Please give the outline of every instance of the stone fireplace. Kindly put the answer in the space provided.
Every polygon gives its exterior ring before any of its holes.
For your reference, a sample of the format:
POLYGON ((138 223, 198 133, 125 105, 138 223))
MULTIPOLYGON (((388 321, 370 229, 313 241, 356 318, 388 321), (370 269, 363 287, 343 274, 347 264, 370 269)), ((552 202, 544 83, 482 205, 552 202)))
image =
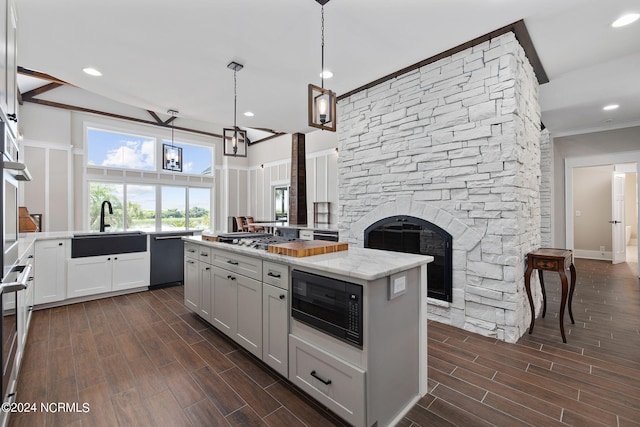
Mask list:
MULTIPOLYGON (((339 228, 341 239, 353 245, 363 247, 365 230, 380 220, 395 216, 411 216, 434 224, 452 236, 452 302, 428 298, 429 318, 513 343, 527 331, 530 315, 523 283, 525 253, 540 246, 541 215, 540 210, 540 110, 538 102, 538 85, 533 70, 513 33, 506 33, 437 61, 350 95, 340 101, 338 110, 339 168, 339 228)), ((535 295, 538 308, 541 297, 539 293, 535 295)))

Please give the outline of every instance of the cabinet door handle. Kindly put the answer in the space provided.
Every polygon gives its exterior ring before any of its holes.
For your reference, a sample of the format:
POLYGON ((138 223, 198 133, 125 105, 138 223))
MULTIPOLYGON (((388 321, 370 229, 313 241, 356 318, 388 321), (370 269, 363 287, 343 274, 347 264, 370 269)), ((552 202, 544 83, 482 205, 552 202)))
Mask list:
POLYGON ((208 257, 208 253, 202 253, 199 255, 203 256, 208 257))
POLYGON ((206 271, 210 270, 210 267, 206 267, 205 269, 206 271))
POLYGON ((8 119, 17 123, 18 121, 17 115, 15 113, 13 114, 7 114, 7 117, 8 119))
POLYGON ((59 246, 63 246, 63 243, 59 242, 61 243, 58 243, 59 246))
POLYGON ((281 275, 279 274, 274 273, 270 272, 268 272, 267 275, 271 277, 277 278, 281 278, 281 275))
POLYGON ((317 375, 315 370, 314 370, 309 374, 321 382, 326 385, 328 385, 332 384, 332 382, 329 378, 329 380, 325 380, 320 377, 317 375))
POLYGON ((229 275, 228 274, 227 279, 233 280, 231 281, 235 281, 236 279, 237 278, 231 275, 229 275))
POLYGON ((285 298, 285 296, 286 295, 283 294, 279 295, 279 298, 282 300, 286 299, 285 298))
POLYGON ((239 262, 231 260, 229 260, 226 262, 232 265, 237 265, 235 266, 239 265, 239 262))

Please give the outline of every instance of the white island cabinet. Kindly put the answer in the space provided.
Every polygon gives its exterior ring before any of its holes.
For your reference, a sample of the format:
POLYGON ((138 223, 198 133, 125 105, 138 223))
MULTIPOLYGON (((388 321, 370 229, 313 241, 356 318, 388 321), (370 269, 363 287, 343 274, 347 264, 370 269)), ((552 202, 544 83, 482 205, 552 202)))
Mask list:
MULTIPOLYGON (((427 263, 433 261, 433 257, 356 248, 347 251, 300 258, 288 257, 241 246, 204 241, 199 237, 184 237, 187 252, 194 247, 209 248, 213 267, 210 323, 247 349, 301 389, 354 426, 384 426, 396 424, 427 391, 426 273, 427 263), (350 344, 290 316, 293 296, 291 285, 291 274, 294 270, 348 282, 362 287, 363 346, 350 344)), ((202 294, 198 280, 190 280, 188 267, 185 271, 185 303, 197 313, 202 294), (197 300, 192 306, 186 301, 197 300)))

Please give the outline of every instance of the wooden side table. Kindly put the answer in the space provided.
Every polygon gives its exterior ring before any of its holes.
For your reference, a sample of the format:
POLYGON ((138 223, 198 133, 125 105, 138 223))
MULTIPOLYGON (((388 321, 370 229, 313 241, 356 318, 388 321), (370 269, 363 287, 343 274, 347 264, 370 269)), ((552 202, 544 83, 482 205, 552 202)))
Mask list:
POLYGON ((559 317, 561 334, 564 343, 567 343, 564 328, 564 313, 568 295, 568 310, 572 324, 575 324, 572 312, 572 299, 575 287, 576 277, 576 271, 573 262, 572 251, 565 249, 541 248, 527 254, 527 268, 525 272, 525 288, 528 297, 531 310, 531 320, 529 334, 533 331, 535 320, 535 310, 530 285, 530 279, 533 269, 537 269, 539 277, 543 298, 543 311, 542 316, 544 319, 546 312, 546 295, 543 277, 543 271, 557 271, 560 276, 562 288, 562 292, 559 317), (571 284, 569 289, 567 277, 565 272, 568 267, 571 273, 571 284))

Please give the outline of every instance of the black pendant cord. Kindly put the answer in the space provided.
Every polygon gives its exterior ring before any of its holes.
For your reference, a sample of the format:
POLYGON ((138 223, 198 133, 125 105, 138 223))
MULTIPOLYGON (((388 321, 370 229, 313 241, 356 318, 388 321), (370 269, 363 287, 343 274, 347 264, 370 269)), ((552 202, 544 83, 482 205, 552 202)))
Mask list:
POLYGON ((325 89, 324 88, 324 43, 325 45, 324 36, 324 5, 322 5, 321 8, 321 88, 325 89))
POLYGON ((174 148, 174 125, 173 121, 176 119, 173 119, 171 125, 171 147, 174 148))
POLYGON ((234 70, 234 136, 236 131, 237 132, 236 118, 237 110, 237 72, 238 71, 234 70))

